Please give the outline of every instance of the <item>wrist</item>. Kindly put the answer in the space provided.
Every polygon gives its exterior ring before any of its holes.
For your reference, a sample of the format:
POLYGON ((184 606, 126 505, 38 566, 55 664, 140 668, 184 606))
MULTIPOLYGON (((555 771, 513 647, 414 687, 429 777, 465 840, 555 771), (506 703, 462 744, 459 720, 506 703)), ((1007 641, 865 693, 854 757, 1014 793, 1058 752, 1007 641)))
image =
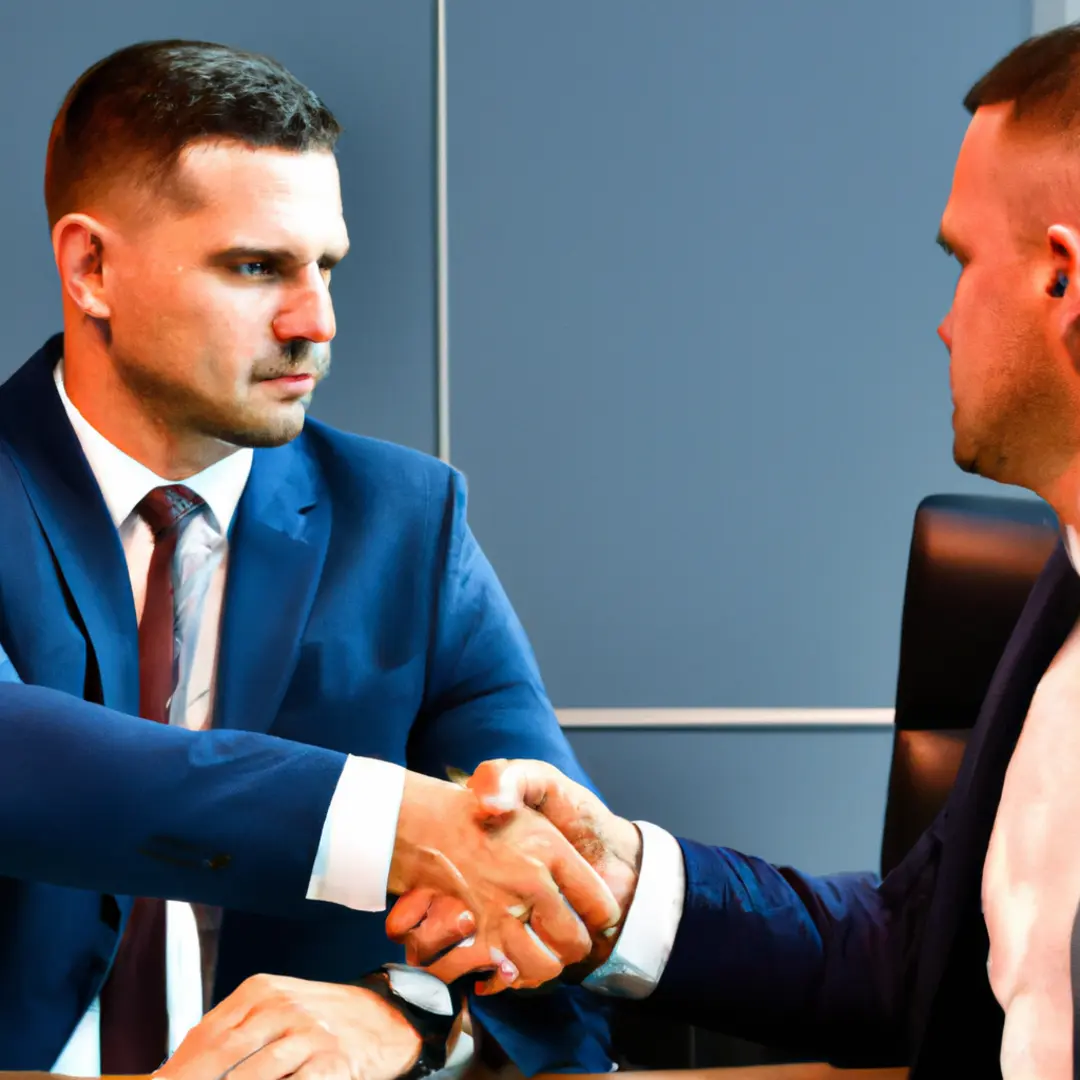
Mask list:
POLYGON ((627 911, 633 900, 641 868, 643 844, 641 832, 633 822, 616 817, 612 829, 611 853, 618 864, 620 872, 615 882, 610 886, 620 907, 621 914, 619 926, 625 921, 627 911))
POLYGON ((452 1007, 433 1008, 431 1003, 419 1000, 404 987, 399 986, 395 976, 402 971, 408 974, 408 970, 393 964, 359 979, 356 985, 380 998, 398 1013, 416 1037, 415 1053, 408 1069, 400 1074, 402 1080, 421 1080, 445 1067, 450 1049, 456 1021, 452 1007))
POLYGON ((607 858, 603 876, 619 905, 620 917, 616 925, 594 941, 592 950, 587 958, 578 964, 565 969, 563 977, 566 982, 579 982, 607 962, 618 943, 635 896, 641 868, 643 843, 640 831, 633 822, 615 816, 605 835, 607 858))

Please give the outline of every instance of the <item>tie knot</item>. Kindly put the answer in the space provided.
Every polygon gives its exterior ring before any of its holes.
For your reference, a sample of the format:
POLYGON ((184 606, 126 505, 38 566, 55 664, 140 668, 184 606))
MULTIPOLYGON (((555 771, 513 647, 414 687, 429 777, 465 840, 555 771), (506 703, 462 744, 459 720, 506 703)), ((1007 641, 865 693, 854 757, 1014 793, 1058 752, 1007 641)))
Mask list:
POLYGON ((177 525, 204 505, 203 500, 188 488, 179 484, 153 488, 137 506, 137 510, 150 527, 156 539, 177 525))

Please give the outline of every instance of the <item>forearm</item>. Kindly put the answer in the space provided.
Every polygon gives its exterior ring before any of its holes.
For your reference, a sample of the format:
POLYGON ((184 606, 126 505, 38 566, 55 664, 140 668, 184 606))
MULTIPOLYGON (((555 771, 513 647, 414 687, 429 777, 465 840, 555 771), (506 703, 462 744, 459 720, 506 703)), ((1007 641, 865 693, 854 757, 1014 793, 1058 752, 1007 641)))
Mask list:
POLYGON ((0 681, 0 874, 109 893, 160 896, 282 914, 303 905, 326 814, 346 755, 237 730, 197 733, 133 718, 53 690, 0 681))
POLYGON ((651 998, 656 1008, 676 1015, 696 1025, 837 1060, 839 1054, 859 1059, 870 1055, 881 1064, 902 1060, 913 955, 935 875, 934 840, 928 836, 902 867, 882 884, 870 873, 815 878, 727 850, 681 841, 686 869, 686 899, 679 927, 664 974, 651 998))

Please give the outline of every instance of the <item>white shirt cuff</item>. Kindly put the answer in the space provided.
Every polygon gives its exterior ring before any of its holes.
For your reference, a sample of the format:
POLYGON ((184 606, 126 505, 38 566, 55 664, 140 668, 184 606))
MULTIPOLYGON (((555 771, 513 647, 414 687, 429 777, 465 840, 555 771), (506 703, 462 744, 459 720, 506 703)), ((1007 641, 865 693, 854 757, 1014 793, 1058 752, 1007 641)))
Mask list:
POLYGON ((616 946, 606 962, 583 981, 582 986, 600 994, 639 999, 647 997, 660 981, 675 940, 682 914, 685 896, 685 869, 681 849, 676 839, 661 828, 646 822, 635 822, 642 836, 642 858, 637 887, 616 946))
POLYGON ((356 910, 380 912, 386 909, 386 892, 404 786, 404 767, 380 760, 349 755, 333 796, 324 825, 307 892, 307 898, 334 903, 356 910))

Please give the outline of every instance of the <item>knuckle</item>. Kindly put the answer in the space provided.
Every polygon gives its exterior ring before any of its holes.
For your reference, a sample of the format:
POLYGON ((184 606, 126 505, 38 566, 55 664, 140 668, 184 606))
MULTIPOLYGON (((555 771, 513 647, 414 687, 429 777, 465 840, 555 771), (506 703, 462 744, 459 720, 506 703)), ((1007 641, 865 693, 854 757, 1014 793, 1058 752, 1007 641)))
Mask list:
POLYGON ((287 1062, 294 1062, 297 1058, 306 1059, 311 1057, 313 1049, 311 1037, 308 1032, 302 1032, 298 1031, 270 1043, 265 1049, 276 1069, 287 1062))
POLYGON ((579 936, 574 940, 564 945, 559 951, 560 956, 565 964, 577 963, 585 959, 591 951, 591 941, 587 938, 583 942, 579 936))
POLYGON ((273 989, 276 984, 275 976, 265 973, 257 973, 250 976, 241 984, 243 988, 257 992, 266 992, 273 989))
POLYGON ((218 1045, 222 1054, 229 1061, 238 1061, 253 1051, 256 1047, 256 1038, 243 1026, 229 1031, 219 1040, 218 1045))
POLYGON ((351 1064, 347 1055, 339 1050, 327 1050, 319 1053, 313 1057, 309 1064, 310 1068, 306 1070, 314 1080, 339 1080, 339 1078, 350 1078, 352 1074, 351 1064))

